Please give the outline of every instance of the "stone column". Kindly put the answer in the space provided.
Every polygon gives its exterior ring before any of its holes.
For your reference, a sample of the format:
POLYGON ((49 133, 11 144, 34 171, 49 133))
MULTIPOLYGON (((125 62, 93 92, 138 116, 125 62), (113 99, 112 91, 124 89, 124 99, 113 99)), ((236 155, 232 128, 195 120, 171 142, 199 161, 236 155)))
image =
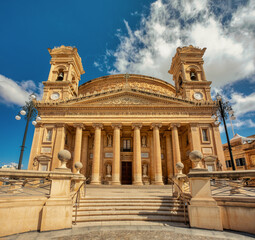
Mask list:
POLYGON ((178 173, 178 171, 175 166, 177 162, 181 162, 181 158, 180 147, 178 133, 178 127, 180 127, 180 124, 171 124, 170 126, 172 129, 172 137, 173 153, 174 170, 174 173, 178 173))
POLYGON ((170 131, 166 131, 165 133, 166 141, 166 151, 167 165, 167 169, 168 183, 172 182, 169 180, 174 176, 174 172, 173 155, 172 146, 171 135, 170 131))
POLYGON ((82 138, 82 144, 81 157, 81 161, 83 165, 83 169, 82 167, 81 172, 86 178, 87 167, 88 161, 88 138, 90 135, 89 131, 84 131, 82 138))
POLYGON ((191 125, 190 123, 190 136, 191 144, 190 142, 191 146, 191 151, 198 150, 196 151, 201 151, 200 138, 199 128, 198 128, 197 124, 192 123, 191 125))
POLYGON ((81 152, 82 136, 82 131, 84 127, 83 124, 77 123, 78 124, 74 124, 74 126, 76 129, 75 141, 74 154, 73 161, 72 172, 74 173, 78 172, 77 171, 74 166, 76 162, 80 162, 81 160, 81 152))
POLYGON ((141 156, 141 141, 140 130, 142 126, 142 124, 140 123, 134 123, 136 124, 132 124, 132 126, 134 130, 133 150, 133 170, 134 168, 133 175, 134 173, 133 180, 133 185, 143 185, 142 180, 142 175, 141 156))
POLYGON ((220 135, 219 126, 213 124, 213 133, 214 139, 215 151, 218 158, 218 161, 220 161, 222 165, 223 170, 226 170, 225 159, 224 153, 222 145, 222 143, 220 135))
POLYGON ((149 133, 150 149, 150 174, 151 184, 154 184, 155 180, 155 170, 154 155, 154 150, 153 135, 151 131, 149 133))
POLYGON ((154 123, 153 125, 152 123, 153 133, 154 151, 154 158, 155 176, 155 184, 158 185, 163 185, 162 176, 162 167, 161 154, 160 141, 159 128, 163 125, 161 124, 154 123))
POLYGON ((113 130, 114 128, 113 141, 113 156, 112 173, 112 185, 120 185, 120 130, 122 126, 121 124, 112 124, 113 130))
POLYGON ((35 129, 33 138, 33 142, 31 148, 29 162, 28 166, 28 170, 33 170, 33 163, 34 159, 40 152, 40 150, 42 142, 42 136, 43 130, 42 125, 41 123, 37 123, 35 126, 35 129))
POLYGON ((91 184, 98 185, 101 183, 99 178, 100 174, 100 162, 101 138, 101 130, 103 127, 103 125, 99 123, 96 123, 92 125, 95 129, 94 142, 93 156, 92 171, 92 175, 91 184))
POLYGON ((56 125, 55 123, 56 134, 55 141, 53 149, 54 149, 52 161, 50 171, 52 171, 56 168, 60 166, 60 161, 58 159, 58 154, 60 150, 64 150, 65 140, 66 131, 65 126, 67 126, 63 123, 57 123, 56 125))

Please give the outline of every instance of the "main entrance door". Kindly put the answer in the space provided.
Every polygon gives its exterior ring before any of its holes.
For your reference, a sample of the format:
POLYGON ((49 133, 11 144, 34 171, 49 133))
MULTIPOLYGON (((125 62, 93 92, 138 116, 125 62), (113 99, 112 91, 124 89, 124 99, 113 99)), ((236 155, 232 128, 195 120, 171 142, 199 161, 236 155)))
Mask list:
POLYGON ((121 184, 132 184, 132 162, 122 162, 122 179, 121 184))

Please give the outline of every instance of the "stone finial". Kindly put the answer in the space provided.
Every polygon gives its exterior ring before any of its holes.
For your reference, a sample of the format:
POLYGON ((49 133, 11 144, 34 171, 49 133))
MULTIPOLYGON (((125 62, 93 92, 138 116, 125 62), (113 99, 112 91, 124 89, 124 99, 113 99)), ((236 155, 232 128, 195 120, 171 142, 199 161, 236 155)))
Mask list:
POLYGON ((199 151, 195 150, 191 152, 190 151, 189 157, 190 159, 195 165, 194 169, 201 169, 200 165, 199 164, 203 157, 202 153, 199 151))
POLYGON ((58 154, 58 158, 61 162, 61 164, 60 168, 66 169, 67 168, 66 163, 67 165, 67 162, 71 160, 71 153, 67 150, 61 150, 61 152, 60 150, 58 154))
POLYGON ((84 165, 80 162, 76 162, 74 166, 77 171, 77 174, 80 174, 80 170, 83 166, 84 165))
POLYGON ((177 162, 176 165, 176 169, 178 170, 178 174, 183 174, 182 171, 184 167, 184 164, 181 162, 177 162))

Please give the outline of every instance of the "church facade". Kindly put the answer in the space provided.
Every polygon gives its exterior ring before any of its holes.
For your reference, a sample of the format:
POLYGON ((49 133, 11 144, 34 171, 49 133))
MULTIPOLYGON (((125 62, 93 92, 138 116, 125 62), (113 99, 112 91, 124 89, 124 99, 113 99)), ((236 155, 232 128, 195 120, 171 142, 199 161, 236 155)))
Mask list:
POLYGON ((122 74, 105 76, 94 79, 79 86, 80 77, 84 72, 81 59, 76 48, 62 46, 54 49, 48 49, 51 56, 51 67, 48 80, 44 82, 44 91, 42 100, 36 102, 38 111, 42 119, 36 126, 30 156, 28 170, 54 170, 60 163, 57 157, 58 152, 63 149, 69 150, 72 154, 72 161, 69 166, 75 173, 74 163, 81 162, 83 166, 80 172, 90 179, 90 184, 132 184, 136 185, 151 184, 161 185, 169 183, 171 179, 177 172, 175 166, 177 162, 183 162, 185 174, 192 167, 188 156, 190 151, 197 150, 201 151, 204 156, 213 156, 217 160, 210 166, 210 170, 217 170, 217 164, 221 163, 224 167, 224 155, 220 135, 219 128, 211 117, 217 107, 216 103, 211 98, 210 88, 211 82, 207 81, 203 67, 203 56, 206 49, 201 49, 191 46, 178 48, 170 67, 169 73, 173 75, 174 86, 162 80, 147 76, 132 74, 122 74))

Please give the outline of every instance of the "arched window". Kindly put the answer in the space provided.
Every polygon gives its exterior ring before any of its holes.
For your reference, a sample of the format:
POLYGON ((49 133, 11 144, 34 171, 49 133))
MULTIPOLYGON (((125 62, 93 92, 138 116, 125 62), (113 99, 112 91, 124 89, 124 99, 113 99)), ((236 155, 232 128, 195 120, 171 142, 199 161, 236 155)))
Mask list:
POLYGON ((198 79, 197 78, 197 74, 195 70, 193 69, 191 69, 190 74, 190 79, 193 81, 197 81, 198 79))
POLYGON ((60 69, 58 73, 57 81, 63 81, 64 77, 64 74, 63 69, 60 69))

